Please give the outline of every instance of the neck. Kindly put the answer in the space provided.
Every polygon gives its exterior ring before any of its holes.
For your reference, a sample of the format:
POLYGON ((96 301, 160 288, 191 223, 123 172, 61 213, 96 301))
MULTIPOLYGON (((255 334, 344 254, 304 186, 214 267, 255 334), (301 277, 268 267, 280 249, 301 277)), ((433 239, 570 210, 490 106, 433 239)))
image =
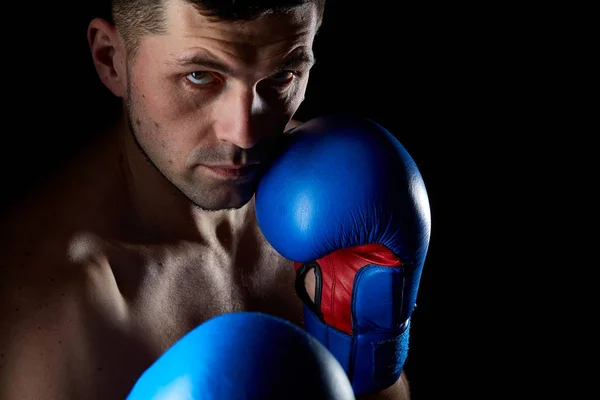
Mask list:
POLYGON ((254 199, 239 209, 229 210, 209 211, 201 209, 194 204, 170 182, 149 162, 138 148, 127 126, 126 121, 121 120, 117 126, 120 170, 124 178, 130 211, 128 223, 137 237, 153 242, 168 242, 189 241, 210 244, 223 241, 223 235, 229 237, 241 231, 254 217, 254 199))

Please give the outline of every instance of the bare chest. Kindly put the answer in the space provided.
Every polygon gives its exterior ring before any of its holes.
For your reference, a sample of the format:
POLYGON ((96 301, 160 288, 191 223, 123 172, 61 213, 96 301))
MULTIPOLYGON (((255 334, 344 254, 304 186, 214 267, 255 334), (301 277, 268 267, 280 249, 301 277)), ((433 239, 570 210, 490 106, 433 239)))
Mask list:
POLYGON ((216 251, 193 247, 181 250, 145 265, 141 279, 133 270, 126 271, 120 266, 113 268, 116 283, 120 282, 120 292, 125 300, 131 316, 168 345, 173 342, 174 337, 168 337, 167 332, 172 332, 177 338, 199 324, 214 316, 235 311, 261 311, 300 323, 301 305, 294 291, 294 283, 295 275, 292 263, 282 258, 267 246, 246 251, 242 250, 234 252, 216 251))
POLYGON ((88 297, 86 309, 85 324, 79 327, 85 342, 80 348, 86 351, 79 356, 79 361, 95 367, 83 369, 89 376, 73 376, 74 382, 88 382, 86 399, 91 399, 89 391, 103 399, 120 398, 131 388, 136 378, 161 354, 186 333, 211 317, 232 311, 258 311, 277 316, 302 325, 302 306, 294 291, 294 270, 292 264, 267 248, 255 249, 249 252, 214 252, 194 247, 167 254, 148 256, 126 250, 110 257, 111 265, 98 268, 87 285, 94 294, 88 297))

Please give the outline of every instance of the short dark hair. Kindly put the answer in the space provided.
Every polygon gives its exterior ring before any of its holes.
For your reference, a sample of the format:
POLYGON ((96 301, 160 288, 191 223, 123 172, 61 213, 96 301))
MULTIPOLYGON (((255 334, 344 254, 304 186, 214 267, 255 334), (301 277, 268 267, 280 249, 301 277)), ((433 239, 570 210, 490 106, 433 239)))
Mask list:
MULTIPOLYGON (((137 51, 141 37, 146 34, 166 34, 166 21, 165 8, 167 0, 111 0, 111 15, 112 21, 123 38, 128 51, 133 56, 137 51)), ((270 13, 283 12, 305 4, 315 4, 317 9, 318 28, 322 21, 326 0, 179 0, 194 5, 199 13, 207 17, 222 21, 253 20, 270 13)))

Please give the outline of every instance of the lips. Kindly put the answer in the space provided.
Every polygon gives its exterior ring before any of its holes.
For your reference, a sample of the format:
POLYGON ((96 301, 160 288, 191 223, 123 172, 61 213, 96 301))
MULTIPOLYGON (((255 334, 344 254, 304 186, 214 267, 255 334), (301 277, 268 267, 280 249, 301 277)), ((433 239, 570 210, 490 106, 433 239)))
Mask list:
POLYGON ((202 165, 203 168, 207 170, 213 175, 222 179, 238 180, 243 179, 254 177, 260 168, 260 164, 251 164, 249 165, 222 165, 214 166, 202 165))

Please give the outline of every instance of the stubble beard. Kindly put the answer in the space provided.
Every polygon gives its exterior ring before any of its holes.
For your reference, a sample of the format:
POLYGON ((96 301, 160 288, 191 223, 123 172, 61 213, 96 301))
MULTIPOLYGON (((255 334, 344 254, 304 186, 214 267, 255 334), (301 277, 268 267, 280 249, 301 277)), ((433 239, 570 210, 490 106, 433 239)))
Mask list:
POLYGON ((188 195, 161 170, 151 158, 143 147, 138 138, 139 132, 134 123, 135 113, 135 103, 132 99, 132 95, 133 91, 131 87, 131 80, 128 78, 126 96, 125 101, 127 125, 133 141, 140 152, 148 164, 160 174, 170 185, 187 199, 194 208, 203 211, 221 211, 226 210, 231 211, 239 209, 245 206, 249 202, 241 202, 240 206, 224 207, 208 207, 201 205, 188 195))

